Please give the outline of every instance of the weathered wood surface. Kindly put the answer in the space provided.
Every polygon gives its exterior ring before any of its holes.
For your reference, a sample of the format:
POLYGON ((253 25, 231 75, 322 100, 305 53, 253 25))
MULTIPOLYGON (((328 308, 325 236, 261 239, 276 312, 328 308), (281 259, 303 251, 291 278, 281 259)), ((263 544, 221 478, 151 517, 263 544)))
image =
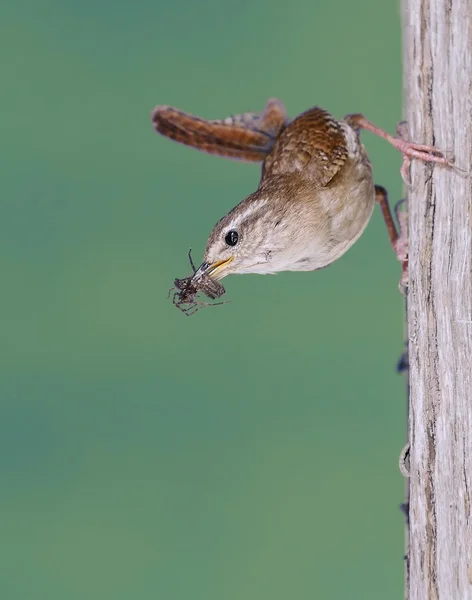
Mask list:
MULTIPOLYGON (((410 515, 407 590, 408 600, 472 600, 472 227, 472 178, 438 167, 425 166, 415 161, 411 171, 412 189, 409 193, 409 279, 408 310, 410 383, 409 437, 410 441, 410 515)), ((403 0, 405 112, 411 138, 452 152, 458 166, 472 172, 472 0, 403 0)))

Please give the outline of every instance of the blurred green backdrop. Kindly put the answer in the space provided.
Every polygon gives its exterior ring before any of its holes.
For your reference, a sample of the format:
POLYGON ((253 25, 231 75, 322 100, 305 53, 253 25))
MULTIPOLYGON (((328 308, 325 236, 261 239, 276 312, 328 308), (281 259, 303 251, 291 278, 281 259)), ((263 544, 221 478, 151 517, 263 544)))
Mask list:
MULTIPOLYGON (((405 437, 404 383, 394 370, 402 345, 402 300, 396 288, 401 268, 392 255, 378 210, 362 238, 340 262, 321 272, 228 278, 225 283, 231 304, 186 318, 165 298, 174 278, 188 274, 187 249, 199 260, 212 224, 257 185, 260 167, 207 156, 157 137, 149 122, 154 104, 171 104, 211 119, 262 108, 270 95, 283 99, 292 117, 316 103, 338 116, 358 111, 392 132, 402 113, 400 24, 398 4, 368 0, 313 3, 302 0, 225 3, 214 0, 167 2, 20 0, 2 5, 0 23, 1 69, 1 244, 0 515, 0 597, 4 600, 146 599, 175 600, 399 599, 403 584, 403 518, 398 508, 404 489, 396 462, 405 437)), ((389 188, 393 202, 401 197, 400 156, 386 144, 365 134, 378 182, 389 188)))

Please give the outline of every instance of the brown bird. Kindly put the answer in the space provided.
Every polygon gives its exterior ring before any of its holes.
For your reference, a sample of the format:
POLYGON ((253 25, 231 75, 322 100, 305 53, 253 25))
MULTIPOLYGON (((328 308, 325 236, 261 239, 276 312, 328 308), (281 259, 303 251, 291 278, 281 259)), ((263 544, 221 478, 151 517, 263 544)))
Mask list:
POLYGON ((453 166, 436 148, 405 141, 392 136, 375 126, 361 115, 349 115, 342 120, 336 120, 325 110, 314 106, 289 123, 283 103, 271 98, 261 114, 247 113, 220 120, 205 120, 166 106, 157 106, 152 115, 155 129, 164 136, 209 153, 249 161, 263 161, 261 180, 258 189, 241 202, 218 222, 209 236, 202 264, 191 280, 196 289, 204 276, 219 280, 229 274, 252 273, 268 274, 283 271, 309 271, 324 268, 342 256, 361 235, 368 223, 376 201, 380 204, 392 245, 406 267, 407 255, 399 248, 397 231, 389 207, 385 189, 374 185, 371 164, 359 136, 360 129, 366 129, 384 138, 403 153, 404 160, 401 172, 405 179, 411 158, 453 166))

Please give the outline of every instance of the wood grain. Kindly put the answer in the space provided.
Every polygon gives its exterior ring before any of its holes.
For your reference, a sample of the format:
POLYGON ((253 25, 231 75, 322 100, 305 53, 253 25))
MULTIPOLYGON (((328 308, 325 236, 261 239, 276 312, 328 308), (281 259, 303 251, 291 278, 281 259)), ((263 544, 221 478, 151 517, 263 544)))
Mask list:
MULTIPOLYGON (((413 188, 409 194, 409 280, 408 311, 410 387, 409 434, 410 443, 409 530, 406 591, 408 600, 472 600, 472 221, 472 178, 453 171, 421 164, 415 161, 411 173, 413 188)), ((411 140, 437 145, 442 150, 452 151, 457 165, 468 171, 472 170, 472 0, 403 0, 405 102, 411 140)))

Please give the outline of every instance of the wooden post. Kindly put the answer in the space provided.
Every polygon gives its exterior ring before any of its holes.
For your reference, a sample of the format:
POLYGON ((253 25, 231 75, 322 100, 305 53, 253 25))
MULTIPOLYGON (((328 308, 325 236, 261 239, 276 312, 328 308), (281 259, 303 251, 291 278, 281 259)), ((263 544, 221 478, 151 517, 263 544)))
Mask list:
POLYGON ((409 358, 410 373, 409 436, 410 445, 409 527, 406 591, 408 600, 472 600, 472 231, 472 0, 403 0, 405 111, 411 139, 436 146, 454 154, 456 165, 468 171, 468 175, 415 162, 411 170, 412 188, 409 192, 409 283, 408 306, 409 358))

